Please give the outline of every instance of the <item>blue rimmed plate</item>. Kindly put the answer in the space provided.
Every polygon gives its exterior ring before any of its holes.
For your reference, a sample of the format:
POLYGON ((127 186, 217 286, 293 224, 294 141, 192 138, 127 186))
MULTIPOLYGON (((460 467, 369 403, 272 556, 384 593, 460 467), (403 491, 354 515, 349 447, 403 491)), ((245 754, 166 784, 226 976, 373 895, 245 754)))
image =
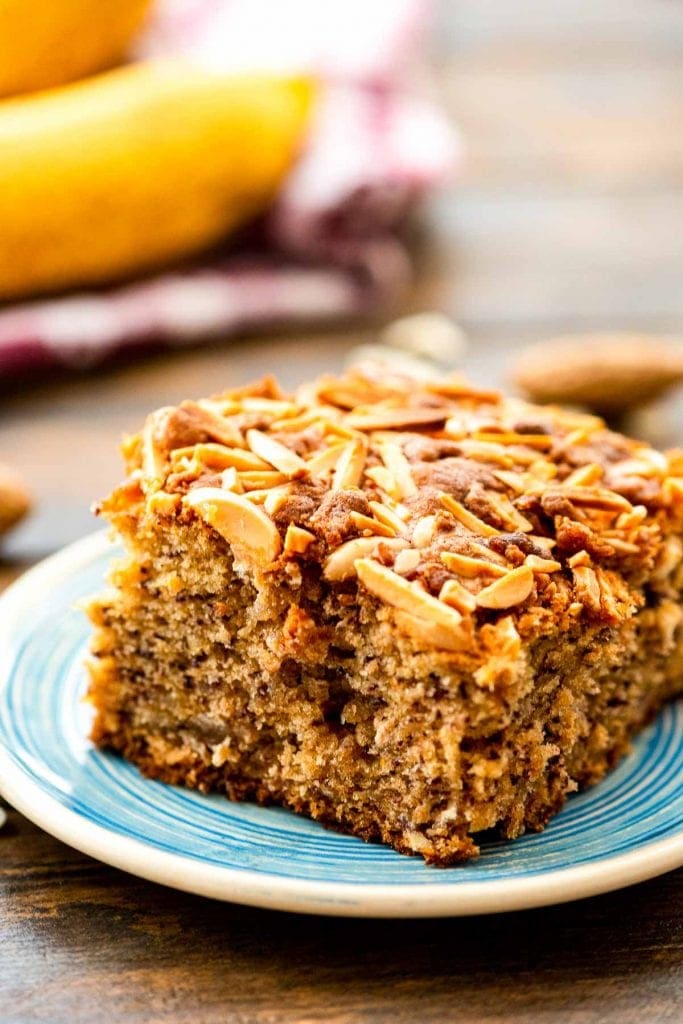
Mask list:
POLYGON ((337 834, 283 810, 231 803, 219 796, 205 796, 142 778, 136 769, 116 757, 96 751, 87 739, 91 712, 82 699, 89 625, 76 602, 100 590, 113 549, 103 533, 78 542, 31 570, 0 598, 0 792, 24 815, 66 843, 105 862, 145 878, 202 895, 259 906, 323 914, 397 917, 463 915, 546 905, 600 893, 644 880, 683 864, 683 702, 670 706, 637 741, 633 753, 600 785, 573 798, 543 833, 484 845, 480 859, 463 866, 440 871, 380 846, 337 834))

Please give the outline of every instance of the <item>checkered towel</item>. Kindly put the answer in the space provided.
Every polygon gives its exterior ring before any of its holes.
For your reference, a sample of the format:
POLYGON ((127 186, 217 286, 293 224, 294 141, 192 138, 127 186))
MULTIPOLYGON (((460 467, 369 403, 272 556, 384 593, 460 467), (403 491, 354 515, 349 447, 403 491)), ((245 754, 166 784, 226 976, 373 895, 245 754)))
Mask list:
POLYGON ((399 227, 420 195, 443 178, 457 163, 457 138, 439 112, 414 88, 429 11, 428 0, 219 0, 160 0, 155 21, 139 45, 139 56, 182 54, 224 69, 313 73, 326 83, 315 114, 307 148, 257 232, 225 253, 130 284, 0 308, 0 378, 55 362, 83 368, 120 349, 153 343, 182 344, 212 336, 225 336, 264 325, 297 324, 366 313, 390 307, 410 279, 410 262, 399 227))

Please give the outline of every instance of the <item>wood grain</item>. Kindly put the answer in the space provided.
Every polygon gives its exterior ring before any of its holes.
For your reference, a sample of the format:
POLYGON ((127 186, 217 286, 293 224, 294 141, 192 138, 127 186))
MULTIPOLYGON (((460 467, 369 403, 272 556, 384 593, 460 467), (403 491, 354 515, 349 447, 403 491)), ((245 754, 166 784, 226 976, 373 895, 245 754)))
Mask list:
MULTIPOLYGON (((67 848, 13 812, 0 835, 0 1019, 5 1024, 88 1024, 99 1019, 126 1024, 290 1024, 399 1024, 456 1021, 466 1024, 677 1024, 683 1017, 683 871, 622 892, 546 910, 467 920, 368 922, 307 918, 221 904, 166 890, 105 867, 67 848)), ((683 5, 655 0, 565 0, 552 4, 442 0, 433 45, 439 90, 466 137, 468 154, 459 185, 432 199, 427 212, 429 231, 421 244, 418 280, 405 308, 440 307, 457 316, 472 338, 466 368, 475 381, 501 384, 517 345, 569 330, 609 327, 683 333, 683 5)), ((338 369, 351 348, 374 333, 369 326, 250 339, 121 364, 78 378, 63 374, 0 395, 0 455, 22 469, 37 498, 36 512, 4 547, 0 588, 38 558, 97 527, 87 508, 119 475, 116 441, 124 431, 136 429, 149 408, 275 370, 288 385, 322 370, 338 369)))

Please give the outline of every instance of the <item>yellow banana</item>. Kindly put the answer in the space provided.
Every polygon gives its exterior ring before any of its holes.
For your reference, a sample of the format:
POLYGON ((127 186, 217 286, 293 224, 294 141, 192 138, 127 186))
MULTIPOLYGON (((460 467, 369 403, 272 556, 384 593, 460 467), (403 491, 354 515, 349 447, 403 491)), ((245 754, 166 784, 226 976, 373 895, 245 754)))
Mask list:
POLYGON ((61 85, 112 66, 122 57, 130 40, 139 28, 150 5, 150 0, 0 0, 0 97, 61 85))
POLYGON ((0 103, 0 300, 128 276, 193 253, 216 241, 267 206, 300 148, 313 89, 309 80, 254 76, 226 76, 175 61, 134 64, 73 85, 0 103))

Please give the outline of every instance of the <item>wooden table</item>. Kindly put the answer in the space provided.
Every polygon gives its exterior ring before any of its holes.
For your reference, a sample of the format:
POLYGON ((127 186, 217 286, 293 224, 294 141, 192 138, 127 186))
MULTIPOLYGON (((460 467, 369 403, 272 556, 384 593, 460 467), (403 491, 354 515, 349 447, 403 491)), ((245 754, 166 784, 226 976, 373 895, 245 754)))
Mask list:
MULTIPOLYGON (((331 1022, 581 1022, 676 1024, 683 1018, 682 949, 682 871, 616 894, 551 909, 471 920, 408 922, 359 922, 307 918, 218 904, 139 881, 75 853, 12 812, 0 837, 0 1019, 8 1024, 109 1021, 265 1024, 331 1022)), ((509 4, 443 0, 433 49, 441 91, 467 139, 468 157, 460 186, 432 200, 427 216, 431 233, 409 308, 436 306, 454 314, 472 339, 466 367, 475 380, 502 382, 516 345, 558 332, 608 326, 680 333, 683 322, 683 6, 658 0, 571 0, 545 5, 529 0, 509 4)), ((37 512, 7 545, 0 580, 5 585, 27 565, 95 527, 87 505, 108 489, 120 472, 114 445, 123 431, 136 428, 147 409, 275 370, 288 384, 323 369, 338 368, 349 350, 373 332, 349 329, 235 342, 201 351, 175 353, 83 377, 41 381, 0 398, 0 452, 23 470, 38 498, 37 512)))

